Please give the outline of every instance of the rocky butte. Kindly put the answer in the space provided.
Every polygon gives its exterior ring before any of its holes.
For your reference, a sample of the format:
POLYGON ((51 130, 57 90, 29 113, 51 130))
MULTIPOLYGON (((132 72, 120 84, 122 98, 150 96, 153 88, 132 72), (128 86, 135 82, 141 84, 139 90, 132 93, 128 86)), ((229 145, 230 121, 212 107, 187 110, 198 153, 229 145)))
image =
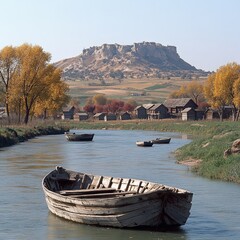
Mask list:
POLYGON ((153 42, 143 42, 141 43, 135 43, 132 45, 104 44, 101 46, 96 46, 85 49, 83 51, 80 55, 72 58, 62 60, 55 63, 55 66, 60 67, 63 71, 63 79, 75 80, 80 79, 103 79, 114 78, 119 79, 128 78, 159 77, 157 78, 166 77, 180 77, 187 74, 193 76, 203 76, 208 74, 202 70, 197 69, 193 66, 181 59, 177 52, 176 46, 164 46, 161 44, 153 42))

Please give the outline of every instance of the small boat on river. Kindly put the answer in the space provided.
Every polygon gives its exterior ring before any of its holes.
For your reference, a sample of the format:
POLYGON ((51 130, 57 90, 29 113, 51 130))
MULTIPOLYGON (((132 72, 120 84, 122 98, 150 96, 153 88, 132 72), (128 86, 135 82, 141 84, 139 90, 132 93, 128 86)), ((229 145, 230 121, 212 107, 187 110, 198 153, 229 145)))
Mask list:
POLYGON ((171 138, 157 138, 151 141, 153 144, 169 144, 171 140, 171 138))
POLYGON ((73 132, 74 133, 66 132, 65 135, 68 141, 92 141, 94 136, 94 134, 77 134, 73 132))
POLYGON ((136 144, 137 146, 146 147, 151 147, 153 145, 152 141, 137 141, 136 144))
POLYGON ((123 228, 155 227, 180 226, 185 224, 190 214, 191 205, 193 194, 186 190, 148 181, 128 178, 124 178, 96 175, 88 174, 65 169, 62 167, 57 167, 43 178, 42 183, 42 187, 44 192, 47 205, 50 211, 57 216, 76 222, 84 224, 96 225, 112 227, 123 228))

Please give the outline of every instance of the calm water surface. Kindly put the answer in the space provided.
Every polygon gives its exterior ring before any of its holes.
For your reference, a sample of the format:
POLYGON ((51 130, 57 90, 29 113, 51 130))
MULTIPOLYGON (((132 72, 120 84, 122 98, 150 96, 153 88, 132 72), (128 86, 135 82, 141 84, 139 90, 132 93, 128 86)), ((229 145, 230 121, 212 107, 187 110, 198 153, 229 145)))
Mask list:
POLYGON ((192 174, 187 167, 175 163, 173 151, 191 141, 184 136, 173 133, 164 133, 148 131, 95 130, 82 132, 95 133, 94 142, 68 142, 63 135, 47 136, 39 137, 17 145, 0 150, 0 232, 0 239, 35 240, 42 239, 96 240, 101 239, 131 239, 180 240, 217 239, 226 240, 235 240, 240 239, 240 209, 239 205, 240 193, 240 186, 236 184, 213 181, 198 177, 192 174), (140 178, 190 190, 194 193, 192 211, 187 223, 178 230, 173 232, 157 232, 142 230, 127 230, 88 226, 70 222, 55 216, 48 211, 41 186, 41 181, 45 174, 52 170, 57 164, 67 168, 84 172, 120 177, 140 178), (172 137, 171 143, 166 145, 155 145, 150 148, 137 147, 135 143, 138 140, 148 140, 166 136, 172 137))

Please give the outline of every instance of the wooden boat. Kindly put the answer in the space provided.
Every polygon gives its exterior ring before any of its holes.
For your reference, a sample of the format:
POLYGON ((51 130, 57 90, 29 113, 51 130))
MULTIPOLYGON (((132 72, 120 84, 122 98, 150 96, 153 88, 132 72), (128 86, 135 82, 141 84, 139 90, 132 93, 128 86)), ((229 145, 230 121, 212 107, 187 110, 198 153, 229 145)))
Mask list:
POLYGON ((94 136, 94 134, 79 134, 66 132, 65 135, 68 141, 92 141, 94 136))
POLYGON ((152 182, 142 180, 123 178, 93 175, 84 173, 67 170, 61 167, 57 167, 43 178, 42 183, 42 187, 44 192, 47 205, 50 211, 60 217, 80 223, 121 228, 132 228, 137 227, 154 228, 170 226, 179 226, 185 224, 190 214, 191 204, 193 194, 189 191, 152 182))
POLYGON ((171 139, 172 138, 157 138, 151 141, 153 142, 151 143, 156 144, 166 144, 170 143, 171 139))
POLYGON ((137 141, 136 144, 138 146, 147 147, 151 147, 153 145, 152 141, 137 141))

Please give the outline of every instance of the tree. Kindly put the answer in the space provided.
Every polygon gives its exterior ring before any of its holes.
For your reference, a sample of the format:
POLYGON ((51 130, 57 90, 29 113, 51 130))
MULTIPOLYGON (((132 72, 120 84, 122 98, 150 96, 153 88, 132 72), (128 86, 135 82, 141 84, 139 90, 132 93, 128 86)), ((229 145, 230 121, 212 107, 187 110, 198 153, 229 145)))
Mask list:
POLYGON ((237 110, 239 113, 240 106, 240 102, 238 101, 239 97, 239 89, 238 85, 239 85, 238 81, 240 77, 240 65, 234 63, 230 63, 221 67, 214 73, 209 76, 204 88, 204 92, 206 97, 211 105, 212 106, 218 109, 221 121, 222 120, 224 108, 227 105, 231 105, 233 110, 233 120, 237 120, 236 116, 237 110))
POLYGON ((61 72, 59 69, 55 69, 52 76, 51 77, 51 84, 49 84, 47 91, 46 90, 44 94, 39 95, 39 97, 34 106, 34 115, 38 116, 42 116, 46 120, 47 116, 51 116, 55 117, 60 110, 70 101, 70 97, 65 93, 68 92, 69 88, 67 84, 60 80, 61 78, 61 72))
POLYGON ((1 90, 3 96, 6 109, 7 116, 8 118, 8 122, 10 122, 10 118, 9 101, 10 93, 9 91, 11 83, 16 73, 16 71, 19 66, 18 60, 16 56, 16 52, 15 48, 11 46, 7 46, 0 51, 0 79, 2 83, 1 90))
POLYGON ((88 112, 89 113, 93 113, 95 109, 95 106, 91 104, 88 104, 83 107, 84 111, 88 112))
POLYGON ((93 96, 92 99, 94 105, 105 105, 107 103, 107 99, 104 94, 97 94, 93 96))
POLYGON ((176 98, 192 98, 195 103, 199 104, 199 102, 204 101, 203 86, 202 84, 197 82, 198 81, 192 81, 187 84, 182 85, 179 90, 176 91, 171 94, 171 97, 176 98))
POLYGON ((70 104, 70 105, 75 107, 75 111, 78 112, 80 111, 80 99, 75 97, 73 97, 72 99, 71 97, 70 104))

